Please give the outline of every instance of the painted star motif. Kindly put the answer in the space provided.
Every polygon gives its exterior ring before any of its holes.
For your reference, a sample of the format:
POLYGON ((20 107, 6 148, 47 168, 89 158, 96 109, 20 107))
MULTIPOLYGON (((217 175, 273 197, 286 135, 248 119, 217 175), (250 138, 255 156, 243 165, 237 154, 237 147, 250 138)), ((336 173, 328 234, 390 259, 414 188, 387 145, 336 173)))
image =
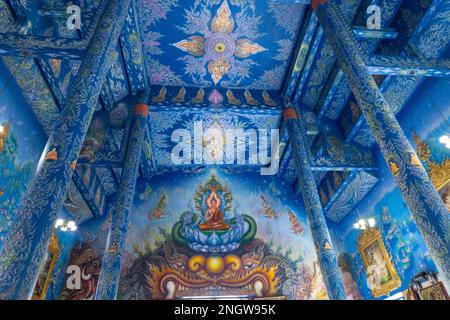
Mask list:
POLYGON ((267 50, 258 44, 246 38, 239 38, 235 32, 235 22, 228 4, 227 0, 225 0, 220 7, 212 20, 209 34, 202 36, 192 36, 174 44, 175 47, 190 54, 195 57, 203 58, 207 63, 207 69, 215 85, 219 83, 225 75, 229 73, 232 67, 229 60, 234 56, 240 59, 245 59, 251 56, 267 50))

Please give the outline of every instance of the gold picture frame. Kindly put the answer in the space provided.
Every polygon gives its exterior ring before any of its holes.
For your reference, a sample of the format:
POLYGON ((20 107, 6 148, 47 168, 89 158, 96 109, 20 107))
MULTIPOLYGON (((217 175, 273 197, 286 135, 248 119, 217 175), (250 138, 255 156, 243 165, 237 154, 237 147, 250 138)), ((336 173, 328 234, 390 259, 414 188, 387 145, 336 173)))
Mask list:
POLYGON ((412 132, 413 139, 417 150, 418 156, 422 162, 428 165, 427 172, 433 184, 440 195, 444 203, 450 212, 450 159, 447 159, 440 163, 436 163, 430 160, 431 152, 429 147, 413 130, 412 132))
MULTIPOLYGON (((450 179, 449 179, 441 185, 436 187, 437 190, 441 199, 449 212, 450 212, 450 179)), ((447 170, 450 172, 450 166, 448 166, 447 170)), ((450 164, 450 160, 448 160, 449 165, 450 164)))
POLYGON ((48 253, 40 271, 37 283, 36 283, 32 298, 32 300, 45 300, 47 294, 54 269, 61 253, 57 238, 55 234, 52 234, 49 245, 48 249, 48 253))
POLYGON ((401 279, 398 274, 384 245, 381 235, 381 231, 376 228, 368 228, 370 229, 363 230, 359 238, 357 247, 367 270, 374 268, 376 268, 380 275, 380 284, 371 288, 372 294, 375 298, 385 295, 387 296, 394 290, 401 286, 401 279))

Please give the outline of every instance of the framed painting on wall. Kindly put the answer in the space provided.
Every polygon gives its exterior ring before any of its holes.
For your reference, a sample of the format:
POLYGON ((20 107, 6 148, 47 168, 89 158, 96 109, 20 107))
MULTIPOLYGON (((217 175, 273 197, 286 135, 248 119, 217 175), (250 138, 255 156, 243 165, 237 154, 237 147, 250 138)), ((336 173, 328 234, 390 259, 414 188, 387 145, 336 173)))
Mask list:
POLYGON ((437 188, 438 192, 448 211, 450 212, 450 179, 447 181, 441 186, 437 188))
POLYGON ((367 272, 367 284, 375 298, 385 295, 389 295, 390 292, 401 286, 401 280, 394 267, 384 245, 381 235, 381 231, 376 228, 370 228, 362 231, 358 241, 358 250, 364 262, 367 272))
POLYGON ((431 155, 431 151, 429 145, 422 141, 413 131, 412 134, 417 151, 417 153, 421 161, 428 166, 427 172, 431 180, 439 194, 447 209, 450 213, 450 159, 446 159, 440 163, 435 162, 430 159, 431 155))

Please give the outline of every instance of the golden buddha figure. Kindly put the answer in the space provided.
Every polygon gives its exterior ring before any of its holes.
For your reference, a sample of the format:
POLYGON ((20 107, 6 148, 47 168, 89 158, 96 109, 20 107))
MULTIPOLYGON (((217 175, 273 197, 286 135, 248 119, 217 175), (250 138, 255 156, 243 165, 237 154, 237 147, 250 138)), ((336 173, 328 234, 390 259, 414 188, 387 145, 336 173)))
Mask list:
POLYGON ((220 197, 217 192, 217 188, 213 186, 210 188, 211 192, 206 200, 206 204, 208 209, 206 210, 205 219, 207 221, 199 225, 200 230, 227 230, 231 227, 223 221, 223 214, 220 208, 222 202, 220 197))
POLYGON ((400 169, 397 164, 397 163, 393 162, 395 161, 390 161, 389 164, 391 172, 395 177, 398 173, 399 173, 400 169))

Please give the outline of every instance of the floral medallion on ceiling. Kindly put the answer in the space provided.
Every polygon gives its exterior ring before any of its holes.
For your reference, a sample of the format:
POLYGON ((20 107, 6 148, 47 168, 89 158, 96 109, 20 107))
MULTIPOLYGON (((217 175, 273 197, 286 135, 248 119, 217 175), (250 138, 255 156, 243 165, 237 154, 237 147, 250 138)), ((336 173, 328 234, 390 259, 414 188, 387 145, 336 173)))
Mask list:
POLYGON ((254 0, 196 0, 192 1, 170 0, 138 0, 147 70, 151 84, 169 86, 191 86, 253 89, 258 90, 276 90, 280 89, 288 67, 305 6, 292 3, 263 2, 254 0))
MULTIPOLYGON (((192 36, 187 39, 174 44, 178 48, 191 54, 192 56, 201 58, 196 60, 199 64, 203 65, 207 62, 207 69, 215 85, 219 83, 225 75, 229 73, 233 65, 237 64, 236 58, 243 59, 247 58, 253 55, 266 50, 266 49, 246 38, 238 38, 239 35, 236 31, 236 25, 228 4, 227 0, 225 0, 220 7, 212 20, 210 29, 202 36, 192 36)), ((200 33, 205 31, 198 30, 200 33)))

